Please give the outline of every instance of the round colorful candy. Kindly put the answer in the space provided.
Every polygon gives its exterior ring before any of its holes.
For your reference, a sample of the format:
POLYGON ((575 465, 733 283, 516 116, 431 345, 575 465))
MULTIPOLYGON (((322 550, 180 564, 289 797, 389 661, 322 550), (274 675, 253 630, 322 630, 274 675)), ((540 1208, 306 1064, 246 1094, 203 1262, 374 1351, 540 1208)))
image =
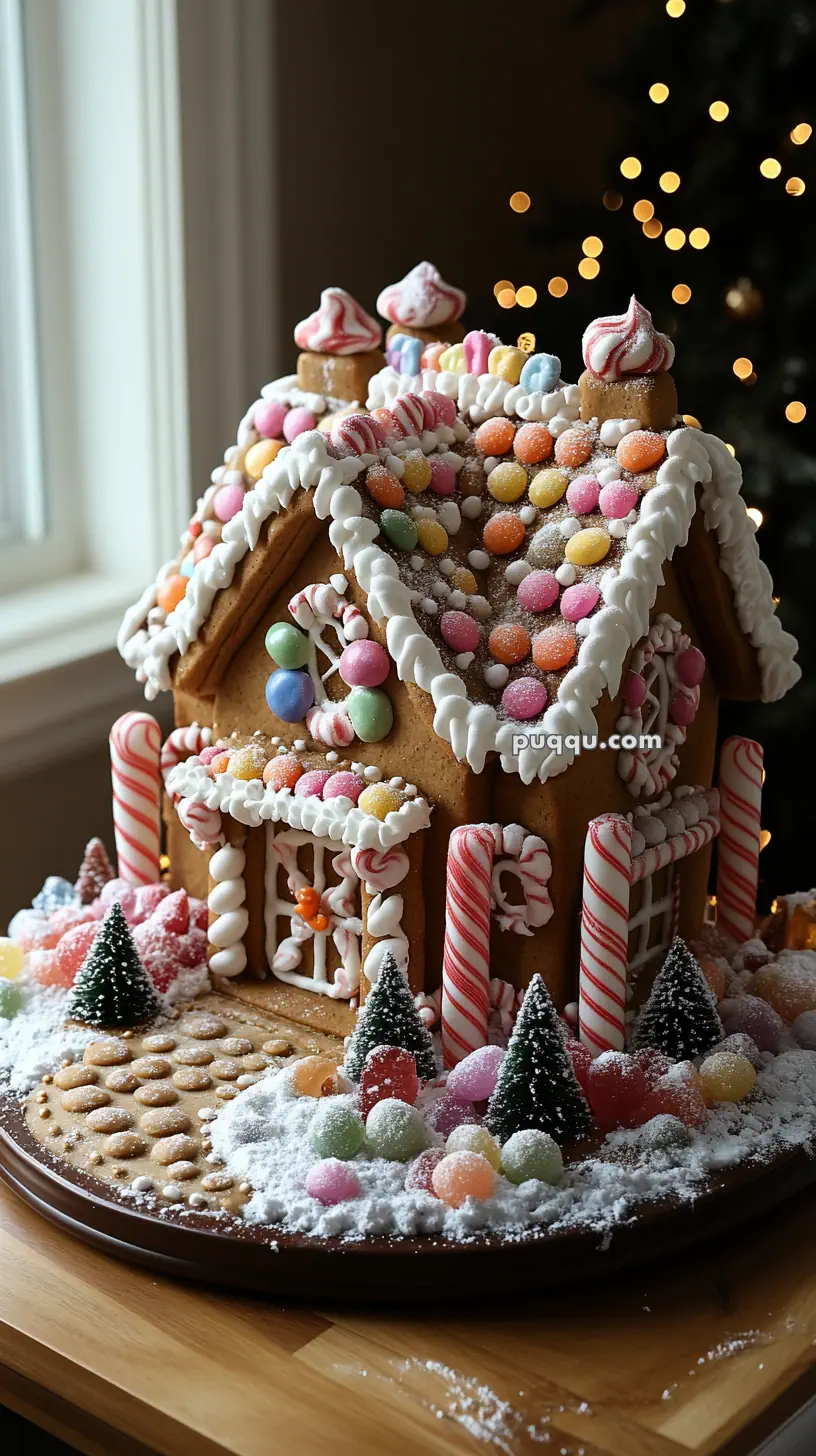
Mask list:
POLYGON ((185 596, 189 579, 178 573, 165 579, 157 588, 157 605, 168 615, 173 612, 185 596))
POLYGON ((266 701, 271 712, 283 721, 292 723, 303 721, 308 710, 314 703, 314 686, 308 673, 280 668, 269 677, 266 684, 266 701))
POLYGON ((498 555, 506 555, 517 549, 524 541, 525 527, 519 516, 509 512, 500 512, 493 516, 486 525, 483 532, 483 540, 486 549, 498 555))
POLYGON ((700 684, 705 674, 706 660, 703 653, 697 647, 691 646, 677 654, 674 660, 675 670, 679 680, 684 686, 694 687, 700 684))
POLYGON ((541 423, 527 423, 519 429, 513 442, 514 453, 519 461, 526 465, 532 465, 549 458, 553 454, 554 440, 546 426, 541 423))
POLYGON ((443 614, 440 621, 441 636, 448 646, 456 653, 475 652, 480 642, 480 629, 475 620, 463 611, 448 611, 443 614))
POLYGON ((554 451, 556 460, 561 465, 576 468, 586 463, 592 454, 595 443, 595 433, 588 425, 576 425, 565 431, 557 438, 554 451))
POLYGON ((408 1169, 404 1185, 406 1190, 426 1192, 433 1197, 437 1196, 433 1187, 432 1179, 434 1170, 446 1155, 445 1150, 437 1147, 425 1149, 408 1169))
POLYGON ((530 636, 526 629, 518 624, 502 624, 492 630, 489 637, 488 644, 491 655, 496 661, 506 666, 514 665, 523 660, 530 652, 530 636))
POLYGON ((556 624, 540 632, 533 640, 533 661, 538 668, 545 671, 557 671, 567 666, 575 655, 577 648, 576 635, 564 624, 556 624))
POLYGON ((0 981, 0 1019, 12 1020, 22 1006, 22 995, 19 987, 12 980, 4 979, 0 981))
POLYGON ((340 771, 331 775, 325 786, 323 793, 324 800, 339 797, 349 798, 353 803, 357 803, 365 787, 365 780, 355 773, 348 771, 340 771))
POLYGON ((413 551, 419 539, 418 528, 412 519, 402 511, 391 509, 384 509, 381 514, 379 520, 380 528, 386 537, 398 550, 413 551))
POLYGON ((231 752, 230 756, 229 771, 234 778, 243 781, 248 781, 262 778, 263 772, 268 760, 268 753, 258 742, 245 745, 231 752))
POLYGON ((726 1032, 730 1034, 747 1034, 760 1050, 777 1054, 783 1046, 786 1030, 782 1017, 776 1009, 757 993, 724 1000, 718 1009, 726 1032))
POLYGON ((311 411, 303 407, 299 407, 289 411, 285 418, 283 426, 283 433, 287 441, 291 443, 301 434, 315 429, 316 419, 311 411))
POLYGON ((561 613, 565 620, 572 622, 576 622, 589 616, 600 600, 600 591, 598 587, 588 582, 575 584, 564 591, 560 605, 561 613))
POLYGON ((662 436, 651 431, 639 430, 626 434, 617 446, 616 453, 618 464, 623 468, 633 473, 653 468, 662 460, 666 452, 666 445, 662 436))
POLYGON ((623 519, 636 507, 638 500, 638 492, 634 486, 623 481, 612 481, 603 487, 600 493, 598 503, 604 516, 611 519, 623 519))
POLYGON ((502 696, 502 707, 510 718, 526 721, 536 718, 543 712, 548 700, 547 690, 537 679, 530 677, 524 677, 513 680, 505 689, 502 696))
POLYGON ((677 690, 670 698, 668 710, 670 720, 677 725, 687 727, 694 721, 697 709, 693 698, 688 694, 677 690))
POLYGON ((516 429, 515 425, 507 418, 496 418, 485 421, 476 431, 473 438, 476 446, 485 456, 500 456, 508 452, 513 445, 516 429))
POLYGON ((462 592, 466 595, 472 595, 478 593, 478 583, 476 577, 469 568, 457 567, 452 574, 450 581, 453 588, 462 592))
POLYGON ((197 565, 199 561, 205 559, 212 551, 216 543, 212 535, 201 535, 198 536, 193 547, 192 556, 194 565, 197 565))
POLYGON ((285 754, 271 759, 266 765, 263 771, 263 782, 276 790, 285 788, 293 789, 304 770, 300 761, 293 754, 285 754))
POLYGON ((496 466, 488 477, 488 491, 496 499, 505 503, 510 503, 520 498, 527 489, 528 480, 526 471, 520 463, 508 461, 496 466))
POLYGON ((479 1102, 488 1100, 495 1089, 498 1073, 505 1056, 504 1049, 492 1044, 481 1047, 470 1053, 454 1066, 448 1077, 445 1090, 451 1096, 462 1102, 479 1102))
POLYGON ((400 804, 400 800, 397 792, 385 784, 375 784, 366 787, 359 797, 358 806, 363 812, 367 813, 380 820, 384 821, 389 813, 398 811, 400 804))
POLYGON ((578 531, 567 540, 565 550, 566 559, 574 565, 588 566, 596 564, 607 555, 611 544, 611 539, 607 531, 599 526, 578 531))
POLYGON ((726 1051, 714 1052, 714 1053, 703 1061, 700 1067, 700 1078, 703 1094, 707 1102, 739 1102, 751 1092, 756 1078, 756 1072, 750 1061, 744 1056, 726 1051))
POLYGON ((442 1136, 446 1138, 454 1128, 464 1123, 475 1123, 478 1117, 472 1103, 460 1100, 446 1092, 426 1109, 426 1116, 430 1126, 442 1136))
POLYGON ((366 485, 369 493, 374 501, 381 506, 391 509, 398 509, 403 506, 405 499, 405 491, 400 481, 383 464, 377 464, 370 467, 366 475, 366 485))
POLYGON ((518 604, 526 610, 538 613, 548 610, 558 598, 559 585, 554 573, 546 570, 533 570, 522 580, 517 589, 518 604))
POLYGON ((598 504, 601 489, 598 480, 591 476, 581 476, 575 478, 569 485, 566 492, 567 504, 575 514, 587 514, 593 511, 598 504))
POLYGON ((333 1206, 358 1197, 360 1193, 360 1184, 358 1176, 348 1164, 336 1158, 327 1158, 316 1164, 311 1168, 306 1176, 305 1185, 306 1192, 317 1201, 326 1206, 333 1206))
POLYGON ((357 737, 364 742, 378 742, 387 736, 393 725, 393 708, 387 693, 380 688, 354 687, 345 702, 348 714, 357 737))
POLYGON ((641 674, 629 671, 624 681, 623 690, 624 697, 628 706, 633 709, 639 708, 645 700, 647 692, 647 685, 641 674))
POLYGON ((432 1174, 433 1191, 441 1201, 454 1208, 461 1207, 469 1197, 482 1201, 492 1196, 495 1185, 495 1172, 489 1161, 480 1154, 464 1150, 448 1154, 438 1163, 432 1174))
POLYGON ((258 442, 247 450, 244 462, 245 472, 253 482, 261 478, 265 469, 277 456, 283 446, 281 440, 265 439, 258 442))
POLYGON ((537 1129, 527 1129, 512 1134, 501 1150, 501 1169, 510 1182, 519 1185, 534 1178, 551 1185, 558 1183, 563 1175, 563 1161, 560 1148, 551 1136, 537 1129))
POLYGON ((531 482, 529 489, 529 499, 534 506, 541 508, 546 508, 555 504, 561 499, 568 487, 569 478, 565 471, 552 468, 539 471, 531 482))
POLYGON ((330 1094, 335 1084, 337 1069, 336 1064, 326 1058, 315 1055, 309 1055, 296 1061, 290 1070, 289 1077, 290 1084, 299 1095, 315 1098, 319 1098, 330 1094))
MULTIPOLYGON (((434 413, 434 428, 440 425, 452 427, 456 419, 456 405, 453 400, 436 390, 424 390, 423 397, 431 406, 434 413)), ((438 346, 432 344, 427 351, 423 351, 423 361, 427 352, 429 353, 438 346)), ((434 367, 427 365, 423 362, 422 367, 434 367)))
POLYGON ((286 406, 278 401, 272 399, 259 402, 253 413, 253 426, 263 438, 269 439, 281 435, 284 421, 287 411, 286 406))
POLYGON ((14 940, 5 936, 0 936, 0 977, 9 980, 13 980, 19 975, 23 968, 25 958, 24 951, 14 940))
POLYGON ((437 521, 423 516, 417 523, 417 530, 419 545, 432 556, 442 555, 447 549, 449 540, 447 530, 437 521))
POLYGON ((623 1053, 604 1053, 593 1062, 588 1072, 588 1099, 598 1126, 605 1132, 620 1126, 629 1126, 649 1091, 649 1085, 645 1074, 634 1058, 623 1053))
POLYGON ((179 570, 179 574, 189 578, 193 572, 195 564, 191 551, 182 560, 179 570))
POLYGON ((320 1158, 335 1158, 345 1161, 354 1157, 362 1148, 365 1141, 365 1128, 362 1118, 351 1102, 339 1097, 327 1097, 322 1100, 310 1125, 309 1138, 311 1148, 320 1158))
POLYGON ((449 1135, 446 1142, 446 1151, 450 1153, 468 1151, 481 1154, 497 1172, 501 1165, 501 1153, 498 1145, 486 1128, 479 1124, 460 1124, 449 1135))
POLYGON ((344 648, 339 660, 339 670, 342 680, 350 687, 372 688, 380 686, 387 679, 390 669, 390 662, 387 651, 376 641, 369 639, 364 639, 350 643, 344 648))
POLYGON ((446 497, 455 494, 457 483, 457 474, 451 463, 440 456, 430 456, 429 463, 431 471, 431 479, 429 488, 433 494, 446 497))
POLYGON ((332 776, 331 770, 311 770, 302 774, 297 780, 294 791, 297 797, 322 797, 325 786, 332 776))
POLYGON ((373 1156, 393 1161, 407 1161, 414 1158, 428 1146, 429 1130, 420 1112, 413 1106, 398 1099, 389 1098, 378 1102, 369 1113, 365 1127, 367 1145, 373 1156))
POLYGON ((531 392, 550 393, 558 383, 562 363, 558 357, 541 352, 529 356, 521 371, 520 382, 527 391, 531 392))
POLYGON ((402 457, 403 467, 402 486, 412 494, 417 495, 427 489, 430 484, 432 476, 431 467, 426 456, 420 450, 414 450, 409 452, 402 457))
POLYGON ((279 622, 272 625, 266 633, 265 646, 268 655, 281 668, 297 670, 305 667, 309 659, 310 651, 310 641, 306 635, 291 623, 279 622))

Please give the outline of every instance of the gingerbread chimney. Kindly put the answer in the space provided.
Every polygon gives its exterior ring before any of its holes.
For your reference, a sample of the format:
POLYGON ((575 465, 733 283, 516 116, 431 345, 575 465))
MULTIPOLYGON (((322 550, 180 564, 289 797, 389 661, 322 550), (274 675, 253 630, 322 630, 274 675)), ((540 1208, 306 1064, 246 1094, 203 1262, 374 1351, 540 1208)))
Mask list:
POLYGON ((400 282, 390 285, 381 292, 377 300, 378 313, 390 323, 386 336, 386 344, 395 335, 414 337, 426 343, 441 342, 450 344, 462 341, 465 330, 459 321, 467 303, 466 294, 443 280, 438 270, 432 263, 425 261, 416 265, 400 282))
POLYGON ((339 400, 362 403, 367 398, 369 379, 385 366, 386 360, 379 346, 382 338, 382 328, 345 289, 330 286, 322 291, 319 309, 297 325, 294 334, 295 343, 304 351, 298 356, 297 377, 299 388, 339 400))
POLYGON ((674 358, 674 347, 668 337, 655 330, 650 313, 632 297, 625 315, 600 317, 590 324, 583 335, 582 350, 586 370, 579 379, 581 416, 582 420, 637 419, 644 428, 660 431, 672 428, 678 408, 676 388, 669 370, 674 358))

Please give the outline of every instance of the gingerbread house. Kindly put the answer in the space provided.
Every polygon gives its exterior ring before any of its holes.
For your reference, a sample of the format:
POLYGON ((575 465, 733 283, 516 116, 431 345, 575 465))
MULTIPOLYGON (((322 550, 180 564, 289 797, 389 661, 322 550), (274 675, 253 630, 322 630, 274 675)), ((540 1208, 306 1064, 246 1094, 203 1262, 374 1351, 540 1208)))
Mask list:
POLYGON ((162 750, 171 880, 210 900, 211 971, 224 987, 312 1024, 347 1032, 387 949, 398 957, 429 1020, 439 1017, 449 1063, 485 1039, 490 1014, 506 1017, 536 969, 594 1051, 621 1045, 638 985, 677 929, 691 936, 704 918, 712 841, 723 831, 719 873, 724 920, 741 939, 752 931, 759 832, 760 750, 742 739, 727 744, 717 783, 716 732, 719 699, 778 699, 799 679, 794 640, 783 631, 740 492, 741 469, 726 445, 680 418, 670 371, 674 349, 634 299, 624 315, 594 322, 583 337, 585 371, 576 385, 563 382, 557 357, 524 353, 476 330, 457 340, 462 299, 431 271, 386 291, 379 302, 391 326, 383 359, 378 325, 342 290, 330 290, 294 336, 302 349, 297 376, 269 385, 248 412, 186 531, 180 551, 125 618, 118 645, 151 697, 172 689, 177 727, 162 750))

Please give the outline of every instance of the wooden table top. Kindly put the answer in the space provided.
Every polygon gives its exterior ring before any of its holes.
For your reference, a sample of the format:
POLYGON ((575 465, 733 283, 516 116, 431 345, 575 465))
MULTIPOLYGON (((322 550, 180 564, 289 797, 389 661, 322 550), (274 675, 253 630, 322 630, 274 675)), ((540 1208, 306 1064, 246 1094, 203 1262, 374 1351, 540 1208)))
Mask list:
POLYGON ((338 1456, 452 1456, 494 1449, 511 1456, 545 1450, 576 1456, 678 1456, 682 1453, 746 1453, 816 1392, 816 1188, 804 1192, 762 1222, 705 1251, 678 1255, 676 1263, 581 1290, 540 1296, 524 1305, 396 1311, 296 1307, 177 1283, 107 1258, 54 1228, 0 1187, 0 1401, 92 1456, 137 1456, 151 1450, 181 1456, 310 1456, 319 1451, 338 1456))

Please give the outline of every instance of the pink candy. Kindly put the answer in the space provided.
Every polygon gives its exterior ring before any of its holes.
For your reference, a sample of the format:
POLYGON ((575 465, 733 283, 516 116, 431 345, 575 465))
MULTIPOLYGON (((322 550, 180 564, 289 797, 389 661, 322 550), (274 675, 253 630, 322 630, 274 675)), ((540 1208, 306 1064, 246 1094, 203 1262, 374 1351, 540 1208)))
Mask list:
POLYGON ((358 1197, 360 1192, 360 1184, 356 1173, 347 1163, 335 1158, 327 1158, 314 1165, 306 1176, 305 1183, 306 1193, 328 1207, 358 1197))
POLYGON ((489 356, 494 344, 489 335, 483 331, 473 330, 466 335, 463 344, 463 350, 467 372, 478 376, 487 373, 489 356))
POLYGON ((638 492, 634 487, 621 480, 617 480, 605 485, 600 493, 598 502, 603 513, 607 518, 616 519, 623 519, 636 507, 638 499, 638 492))
POLYGON ((443 639, 450 648, 457 653, 474 652, 478 646, 480 638, 480 628, 474 619, 462 611, 448 611, 443 614, 440 621, 440 631, 443 639))
POLYGON ((677 676, 683 685, 689 687, 695 687, 701 682, 705 674, 706 662, 704 655, 698 648, 692 646, 678 654, 675 660, 675 665, 677 676))
POLYGON ((457 476, 453 466, 440 456, 430 456, 428 462, 430 466, 432 476, 429 487, 431 491, 440 496, 449 496, 455 493, 457 484, 457 476))
POLYGON ((424 397, 431 405, 434 412, 435 424, 441 424, 450 427, 454 424, 456 417, 456 407, 454 401, 437 391, 424 391, 424 397))
POLYGON ((288 411, 283 424, 283 435, 290 444, 302 433, 316 429, 316 420, 314 414, 303 406, 288 411))
POLYGON ((696 706, 694 700, 685 693, 678 691, 673 694, 669 703, 669 717, 672 722, 680 726, 687 727, 693 722, 696 715, 696 706))
POLYGON ((527 575, 518 586, 517 593, 518 602, 525 609, 534 612, 543 612, 553 605, 559 595, 559 586, 555 576, 552 572, 544 570, 534 570, 527 575))
POLYGON ((303 774, 296 782, 294 793, 300 797, 322 797, 324 788, 326 784, 332 776, 329 770, 313 770, 303 774))
POLYGON ((367 639, 350 643, 342 652, 339 663, 339 671, 342 679, 349 687, 376 687, 383 683, 389 675, 390 667, 390 660, 386 651, 378 642, 367 639))
POLYGON ((196 564, 210 554, 216 543, 212 536, 208 535, 200 535, 195 542, 192 553, 193 563, 196 564))
POLYGON ((487 1045, 474 1050, 453 1068, 447 1080, 446 1089, 449 1095, 462 1102, 474 1103, 486 1100, 492 1095, 505 1054, 503 1049, 494 1045, 487 1045))
POLYGON ((433 410, 416 394, 409 393, 394 401, 391 406, 390 412, 402 433, 403 438, 419 436, 428 429, 426 409, 433 421, 433 410))
POLYGON ((212 761, 216 757, 224 751, 222 747, 215 745, 211 745, 201 749, 199 756, 200 762, 207 767, 212 761))
POLYGON ((336 421, 332 428, 331 437, 333 445, 339 450, 357 455, 368 454, 376 454, 380 446, 385 443, 386 432, 376 419, 358 414, 353 414, 336 421))
POLYGON ((436 1198, 436 1194, 432 1185, 432 1178, 433 1172, 438 1163, 447 1155, 444 1148, 435 1147, 424 1150, 411 1165, 405 1179, 405 1190, 423 1191, 436 1198))
POLYGON ((347 771, 341 771, 331 775, 326 784, 323 791, 323 798, 327 800, 338 797, 345 797, 356 803, 365 786, 365 781, 357 774, 347 771))
POLYGON ((442 1136, 447 1138, 454 1128, 463 1124, 474 1124, 481 1121, 472 1103, 460 1100, 446 1092, 441 1098, 431 1104, 427 1112, 427 1119, 431 1127, 442 1136))
POLYGON ((244 499, 244 492, 241 486, 235 484, 221 487, 217 492, 213 501, 213 509, 216 516, 219 520, 225 523, 232 519, 241 510, 244 499))
POLYGON ((565 620, 572 622, 576 622, 588 616, 594 609, 600 599, 600 592, 597 587, 589 583, 578 583, 564 591, 561 601, 561 613, 565 620))
POLYGON ((521 720, 530 720, 540 715, 547 703, 547 690, 536 678, 523 677, 513 681, 506 687, 502 696, 502 705, 508 716, 521 720))
POLYGON ((647 691, 645 680, 640 674, 630 671, 624 681, 623 690, 624 696, 629 707, 633 709, 639 708, 645 700, 647 691))
POLYGON ((566 497, 567 503, 571 510, 579 514, 585 514, 593 511, 598 503, 600 492, 600 485, 596 478, 588 476, 580 476, 573 480, 567 488, 566 497))
POLYGON ((253 417, 254 427, 263 438, 273 438, 281 435, 287 410, 286 406, 276 400, 264 400, 257 405, 253 417))

